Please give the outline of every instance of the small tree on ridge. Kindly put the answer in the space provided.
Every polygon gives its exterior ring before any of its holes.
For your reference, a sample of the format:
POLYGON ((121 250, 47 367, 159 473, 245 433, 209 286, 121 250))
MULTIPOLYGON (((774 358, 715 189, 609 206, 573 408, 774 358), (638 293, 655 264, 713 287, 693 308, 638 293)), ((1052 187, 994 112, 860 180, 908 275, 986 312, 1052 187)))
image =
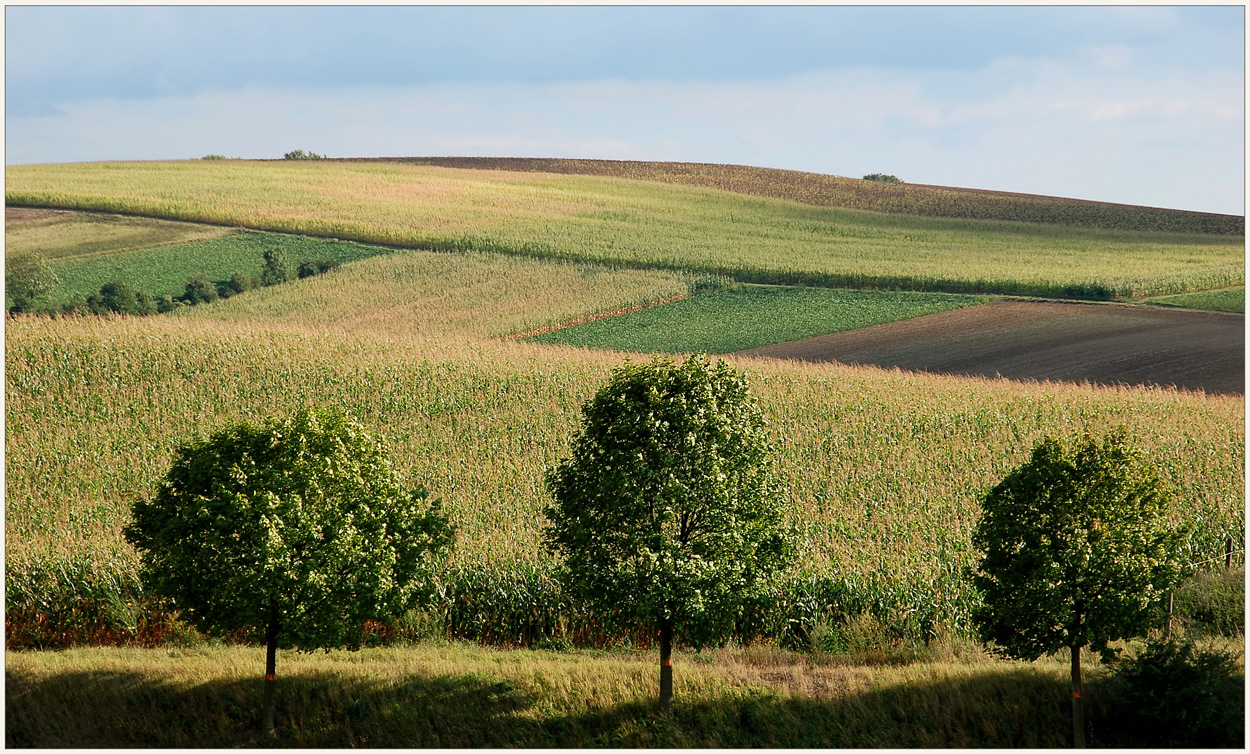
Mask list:
POLYGON ((1031 661, 1065 647, 1070 649, 1074 746, 1085 746, 1081 693, 1081 648, 1087 646, 1109 660, 1117 653, 1108 643, 1146 632, 1151 609, 1180 575, 1179 553, 1182 534, 1164 523, 1170 496, 1153 469, 1143 464, 1140 455, 1129 448, 1122 430, 1100 441, 1088 435, 1070 448, 1048 437, 1035 447, 1029 461, 1013 471, 986 495, 972 541, 984 555, 973 578, 985 601, 973 616, 985 641, 993 641, 1006 655, 1031 661))
POLYGON ((610 626, 626 629, 642 627, 657 631, 660 642, 660 708, 672 711, 672 645, 675 637, 699 647, 727 638, 745 601, 758 594, 772 574, 788 563, 794 552, 779 496, 771 483, 762 416, 743 377, 721 362, 712 368, 705 356, 695 355, 678 365, 660 358, 646 365, 627 364, 614 372, 609 383, 584 405, 582 432, 574 441, 572 455, 547 475, 556 504, 546 510, 548 544, 565 560, 560 579, 569 592, 589 602, 610 626))
POLYGON ((427 583, 430 557, 452 543, 453 530, 435 503, 427 504, 424 490, 404 491, 386 456, 384 445, 344 416, 304 410, 287 420, 237 424, 179 449, 154 498, 134 503, 132 521, 123 532, 140 553, 142 581, 152 593, 168 598, 195 626, 212 635, 245 629, 265 636, 266 650, 263 733, 272 738, 277 649, 360 648, 363 622, 397 616, 410 607, 427 583))

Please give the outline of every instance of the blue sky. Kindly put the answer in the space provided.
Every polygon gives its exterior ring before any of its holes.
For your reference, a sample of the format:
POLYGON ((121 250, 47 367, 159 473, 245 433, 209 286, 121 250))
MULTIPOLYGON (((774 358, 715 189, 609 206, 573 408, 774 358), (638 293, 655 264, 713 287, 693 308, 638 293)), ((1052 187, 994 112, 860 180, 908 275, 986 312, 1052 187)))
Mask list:
POLYGON ((910 182, 997 189, 1240 214, 1244 211, 1244 10, 1240 7, 238 7, 9 7, 5 9, 5 164, 125 159, 183 159, 210 154, 270 159, 297 147, 339 157, 425 155, 550 156, 739 163, 847 175, 886 171, 910 182))

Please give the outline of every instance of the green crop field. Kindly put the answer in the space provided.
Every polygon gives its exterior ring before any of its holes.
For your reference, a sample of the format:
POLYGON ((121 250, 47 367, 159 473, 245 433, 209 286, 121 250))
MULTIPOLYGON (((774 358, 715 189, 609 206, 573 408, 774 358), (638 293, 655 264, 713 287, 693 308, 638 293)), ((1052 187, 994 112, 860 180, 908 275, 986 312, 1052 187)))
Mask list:
POLYGON ((1237 313, 1245 314, 1245 286, 1230 288, 1212 291, 1204 291, 1186 294, 1180 294, 1152 299, 1153 304, 1237 313))
POLYGON ((723 290, 614 317, 604 318, 528 338, 532 342, 649 353, 653 352, 684 353, 699 351, 719 354, 896 321, 983 303, 986 297, 912 292, 870 291, 749 285, 737 289, 723 290))
POLYGON ((851 287, 885 287, 976 293, 1014 293, 1102 298, 1120 298, 1244 285, 1244 242, 1241 236, 1105 230, 1014 222, 905 216, 816 206, 695 187, 589 176, 455 169, 388 162, 188 161, 184 162, 12 166, 6 169, 6 202, 10 205, 83 208, 411 247, 488 251, 574 261, 730 275, 741 281, 851 287))
POLYGON ((159 297, 166 294, 180 296, 189 277, 199 274, 206 275, 215 282, 225 282, 237 271, 259 276, 264 263, 263 254, 266 249, 282 249, 295 266, 302 260, 333 259, 342 263, 388 253, 392 250, 376 246, 270 233, 245 232, 222 237, 157 247, 145 247, 53 260, 53 267, 62 280, 61 288, 45 298, 53 303, 61 303, 90 294, 109 281, 122 280, 134 288, 159 297))

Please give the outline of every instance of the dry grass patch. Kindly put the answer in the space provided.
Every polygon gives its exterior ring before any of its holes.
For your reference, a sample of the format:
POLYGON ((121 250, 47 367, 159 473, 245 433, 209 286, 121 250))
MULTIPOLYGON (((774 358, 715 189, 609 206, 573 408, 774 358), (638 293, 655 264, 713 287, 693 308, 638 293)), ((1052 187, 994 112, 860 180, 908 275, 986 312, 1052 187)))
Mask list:
POLYGON ((154 219, 79 212, 35 212, 6 208, 5 246, 8 252, 37 252, 54 261, 61 262, 127 250, 186 243, 229 235, 236 231, 226 228, 154 219))

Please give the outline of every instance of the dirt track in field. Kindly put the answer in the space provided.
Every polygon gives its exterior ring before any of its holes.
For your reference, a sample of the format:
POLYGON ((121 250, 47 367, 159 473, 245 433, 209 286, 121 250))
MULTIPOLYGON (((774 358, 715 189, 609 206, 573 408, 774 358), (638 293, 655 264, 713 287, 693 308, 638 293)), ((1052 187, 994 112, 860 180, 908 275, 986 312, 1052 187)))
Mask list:
POLYGON ((5 207, 5 222, 6 228, 51 219, 65 215, 70 215, 70 211, 60 210, 17 208, 5 207))
POLYGON ((1013 379, 1170 386, 1223 394, 1245 394, 1245 339, 1244 316, 1124 305, 1002 301, 863 329, 746 350, 739 354, 808 361, 872 365, 938 373, 1005 377, 1013 379))

